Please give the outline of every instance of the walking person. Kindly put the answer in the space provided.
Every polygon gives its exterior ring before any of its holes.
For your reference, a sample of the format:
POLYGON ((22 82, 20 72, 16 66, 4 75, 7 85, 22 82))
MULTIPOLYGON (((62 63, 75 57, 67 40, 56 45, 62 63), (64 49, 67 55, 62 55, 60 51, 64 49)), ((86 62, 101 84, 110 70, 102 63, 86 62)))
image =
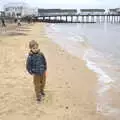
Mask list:
POLYGON ((28 71, 32 76, 33 74, 33 81, 36 95, 37 101, 41 101, 41 97, 44 96, 45 96, 44 88, 45 86, 46 80, 46 76, 47 64, 46 59, 43 53, 40 51, 38 43, 34 40, 33 40, 29 42, 29 46, 30 50, 26 63, 26 67, 28 71))
POLYGON ((6 27, 5 20, 4 18, 1 19, 2 27, 6 27))
POLYGON ((5 19, 3 18, 1 18, 1 26, 2 24, 1 32, 6 32, 6 28, 5 19))

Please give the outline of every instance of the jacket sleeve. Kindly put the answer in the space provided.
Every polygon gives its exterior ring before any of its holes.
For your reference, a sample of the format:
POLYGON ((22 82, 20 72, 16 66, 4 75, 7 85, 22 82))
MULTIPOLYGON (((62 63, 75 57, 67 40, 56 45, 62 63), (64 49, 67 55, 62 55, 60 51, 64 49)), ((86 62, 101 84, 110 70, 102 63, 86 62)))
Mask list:
POLYGON ((45 57, 43 53, 42 54, 43 61, 44 63, 46 71, 47 69, 47 62, 45 57))
POLYGON ((31 56, 28 56, 26 63, 26 68, 29 73, 32 74, 32 65, 31 56))

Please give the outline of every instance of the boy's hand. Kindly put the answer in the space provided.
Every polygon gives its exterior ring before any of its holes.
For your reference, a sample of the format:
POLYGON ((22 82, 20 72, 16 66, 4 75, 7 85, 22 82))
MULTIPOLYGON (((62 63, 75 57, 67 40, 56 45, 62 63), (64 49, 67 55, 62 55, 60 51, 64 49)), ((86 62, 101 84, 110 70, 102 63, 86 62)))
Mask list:
POLYGON ((46 77, 48 75, 46 70, 45 75, 46 77))
POLYGON ((29 72, 32 76, 33 73, 30 71, 29 72))

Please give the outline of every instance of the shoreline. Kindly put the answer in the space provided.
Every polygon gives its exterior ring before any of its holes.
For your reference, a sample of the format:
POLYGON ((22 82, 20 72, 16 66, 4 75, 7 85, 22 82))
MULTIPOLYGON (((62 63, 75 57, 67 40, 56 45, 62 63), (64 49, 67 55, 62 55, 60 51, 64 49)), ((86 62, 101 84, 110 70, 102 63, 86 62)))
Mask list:
POLYGON ((3 40, 0 39, 3 42, 0 42, 0 46, 3 57, 2 62, 0 63, 3 67, 3 69, 0 69, 1 74, 0 76, 3 80, 1 82, 1 86, 0 90, 4 92, 0 96, 4 98, 0 99, 1 106, 8 105, 5 107, 0 107, 0 110, 3 111, 0 116, 1 120, 18 119, 22 119, 39 120, 37 119, 46 120, 52 119, 57 120, 78 120, 82 119, 87 120, 105 120, 104 116, 101 115, 101 113, 96 111, 96 92, 97 78, 95 73, 87 68, 84 61, 78 58, 73 56, 64 50, 59 46, 51 41, 45 34, 44 27, 43 29, 44 24, 37 23, 28 27, 32 30, 28 32, 26 36, 15 36, 8 38, 8 37, 3 40), (25 65, 26 55, 28 52, 28 42, 33 39, 38 40, 40 47, 41 51, 45 54, 48 62, 48 67, 47 82, 45 92, 46 90, 46 96, 44 100, 43 100, 41 104, 37 104, 35 100, 34 90, 32 82, 32 77, 26 72, 25 65), (9 63, 6 62, 9 61, 9 63), (10 53, 11 50, 11 55, 10 53))

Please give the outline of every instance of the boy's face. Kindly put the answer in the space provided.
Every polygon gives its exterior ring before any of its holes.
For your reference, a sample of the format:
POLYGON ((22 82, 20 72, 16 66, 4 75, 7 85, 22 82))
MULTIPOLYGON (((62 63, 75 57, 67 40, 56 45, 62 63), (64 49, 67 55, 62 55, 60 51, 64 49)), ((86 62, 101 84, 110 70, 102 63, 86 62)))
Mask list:
POLYGON ((38 51, 38 46, 36 45, 32 48, 31 49, 33 53, 37 53, 38 51))

